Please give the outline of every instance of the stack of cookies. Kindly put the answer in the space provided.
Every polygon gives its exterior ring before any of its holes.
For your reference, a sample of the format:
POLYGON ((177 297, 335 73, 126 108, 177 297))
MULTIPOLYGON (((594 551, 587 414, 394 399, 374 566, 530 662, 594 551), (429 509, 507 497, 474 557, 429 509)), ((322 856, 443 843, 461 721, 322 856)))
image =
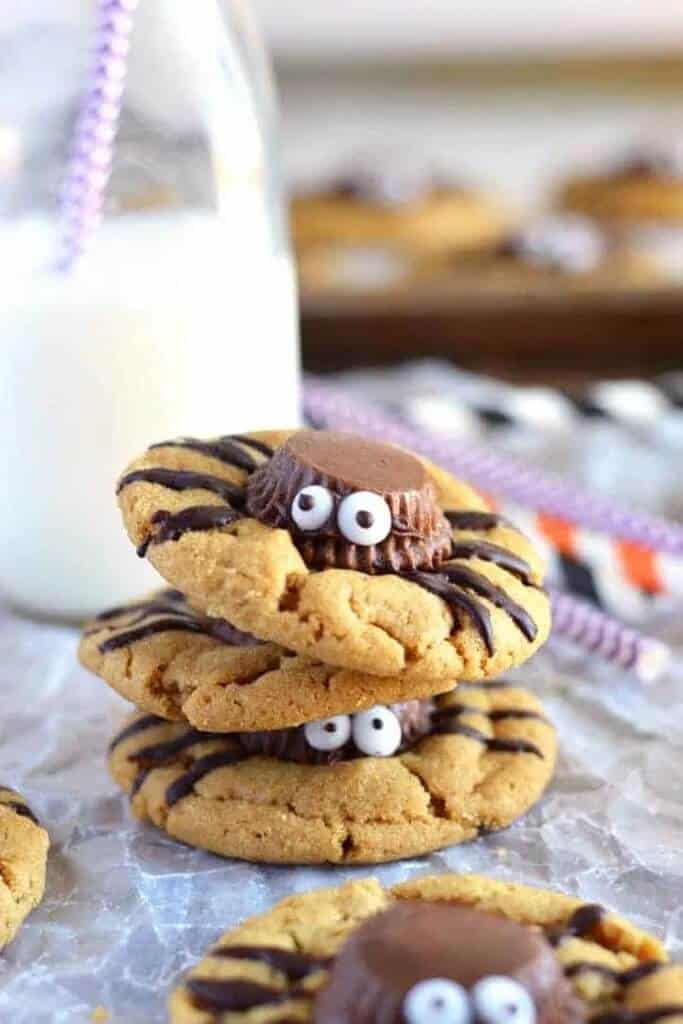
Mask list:
POLYGON ((305 430, 224 437, 205 441, 187 437, 155 444, 130 466, 119 481, 118 497, 128 535, 173 589, 104 613, 87 624, 80 647, 81 661, 138 708, 111 743, 109 764, 114 779, 129 794, 133 813, 182 841, 226 856, 280 863, 375 863, 424 853, 507 826, 534 804, 553 775, 556 735, 534 695, 497 677, 533 654, 548 636, 550 615, 540 559, 526 538, 462 482, 405 450, 348 434, 305 430))

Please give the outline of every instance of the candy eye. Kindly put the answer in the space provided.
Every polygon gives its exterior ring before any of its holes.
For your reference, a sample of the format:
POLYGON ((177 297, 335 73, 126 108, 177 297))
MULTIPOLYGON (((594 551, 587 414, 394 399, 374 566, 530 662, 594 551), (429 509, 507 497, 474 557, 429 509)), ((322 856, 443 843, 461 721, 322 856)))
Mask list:
POLYGON ((358 491, 347 496, 340 504, 337 517, 339 529, 346 539, 355 544, 370 546, 380 543, 390 534, 392 525, 391 512, 386 502, 380 495, 366 491, 358 491))
POLYGON ((447 979, 434 978, 425 980, 414 985, 407 993, 403 1002, 403 1018, 407 1024, 470 1024, 471 1014, 468 995, 461 985, 447 979))
POLYGON ((304 735, 307 742, 313 749, 321 751, 332 751, 340 748, 348 741, 351 735, 351 723, 349 715, 339 715, 306 724, 304 728, 304 735))
POLYGON ((361 712, 353 716, 352 732, 354 743, 359 750, 368 756, 381 757, 392 756, 401 745, 402 733, 401 727, 398 717, 390 708, 378 705, 366 711, 361 712))
POLYGON ((310 531, 318 529, 329 519, 333 509, 333 499, 331 494, 325 487, 318 485, 310 485, 298 491, 292 503, 291 510, 291 516, 297 526, 304 531, 310 531))
POLYGON ((478 981, 472 990, 472 997, 477 1017, 485 1024, 534 1024, 537 1016, 532 998, 524 987, 512 979, 502 976, 492 976, 478 981))

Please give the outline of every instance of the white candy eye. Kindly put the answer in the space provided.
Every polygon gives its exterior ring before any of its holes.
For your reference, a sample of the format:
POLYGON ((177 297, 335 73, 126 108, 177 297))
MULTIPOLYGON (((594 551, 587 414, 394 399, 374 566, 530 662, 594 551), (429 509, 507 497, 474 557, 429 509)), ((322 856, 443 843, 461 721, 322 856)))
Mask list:
POLYGON ((392 756, 401 745, 402 733, 400 721, 395 713, 388 707, 379 705, 353 716, 352 732, 354 743, 359 750, 368 756, 381 757, 392 756))
POLYGON ((348 741, 351 735, 351 723, 349 715, 339 715, 306 724, 304 728, 304 733, 307 743, 313 748, 320 751, 332 751, 340 748, 348 741))
POLYGON ((297 526, 304 531, 311 531, 319 529, 329 518, 333 509, 333 497, 326 487, 318 485, 310 485, 298 491, 292 503, 291 510, 291 516, 297 526))
POLYGON ((337 517, 339 529, 346 539, 355 544, 369 546, 381 543, 390 534, 392 525, 391 512, 386 502, 380 495, 367 491, 358 491, 347 496, 340 504, 337 517))
POLYGON ((403 1018, 407 1024, 468 1024, 471 1020, 471 1013, 468 995, 461 985, 447 979, 434 978, 419 982, 408 991, 403 1002, 403 1018))
POLYGON ((510 978, 502 976, 491 976, 476 983, 472 990, 472 998, 477 1017, 485 1024, 534 1024, 536 1016, 535 1006, 529 993, 522 985, 510 978))

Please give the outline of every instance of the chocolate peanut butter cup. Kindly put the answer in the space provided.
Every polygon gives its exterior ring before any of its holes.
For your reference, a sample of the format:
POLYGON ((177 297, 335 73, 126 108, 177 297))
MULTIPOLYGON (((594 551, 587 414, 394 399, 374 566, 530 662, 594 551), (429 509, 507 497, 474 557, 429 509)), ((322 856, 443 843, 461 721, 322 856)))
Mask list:
POLYGON ((314 567, 336 567, 375 573, 435 569, 450 552, 450 525, 436 503, 435 489, 422 462, 407 451, 351 435, 328 431, 302 431, 292 436, 263 467, 251 476, 247 485, 246 511, 268 525, 289 530, 306 563, 314 567))
POLYGON ((508 919, 462 905, 404 901, 371 918, 350 936, 333 963, 328 983, 319 991, 314 1010, 314 1024, 431 1024, 438 1021, 462 1024, 575 1024, 587 1018, 543 933, 508 919))

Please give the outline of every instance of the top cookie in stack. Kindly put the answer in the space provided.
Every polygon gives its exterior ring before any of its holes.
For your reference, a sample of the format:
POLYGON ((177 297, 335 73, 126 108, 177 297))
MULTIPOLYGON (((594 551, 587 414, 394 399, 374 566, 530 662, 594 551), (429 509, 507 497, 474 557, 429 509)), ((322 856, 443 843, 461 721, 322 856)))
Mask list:
POLYGON ((200 441, 183 439, 155 445, 132 464, 119 482, 119 500, 127 532, 139 551, 203 613, 225 619, 250 634, 336 666, 422 684, 428 678, 438 693, 445 683, 491 677, 525 661, 547 638, 550 619, 548 599, 540 587, 543 567, 530 543, 509 523, 487 512, 486 504, 467 485, 407 451, 347 434, 307 430, 200 441))
POLYGON ((141 709, 111 743, 110 766, 115 779, 131 796, 133 810, 178 838, 226 855, 286 863, 375 862, 426 852, 509 824, 537 800, 552 775, 556 752, 555 733, 532 694, 503 684, 476 684, 526 659, 546 639, 550 617, 540 561, 526 539, 509 523, 489 512, 471 488, 408 452, 351 435, 301 430, 204 440, 184 438, 155 445, 129 467, 119 482, 119 499, 130 538, 175 589, 103 614, 87 624, 80 647, 81 661, 141 709))

